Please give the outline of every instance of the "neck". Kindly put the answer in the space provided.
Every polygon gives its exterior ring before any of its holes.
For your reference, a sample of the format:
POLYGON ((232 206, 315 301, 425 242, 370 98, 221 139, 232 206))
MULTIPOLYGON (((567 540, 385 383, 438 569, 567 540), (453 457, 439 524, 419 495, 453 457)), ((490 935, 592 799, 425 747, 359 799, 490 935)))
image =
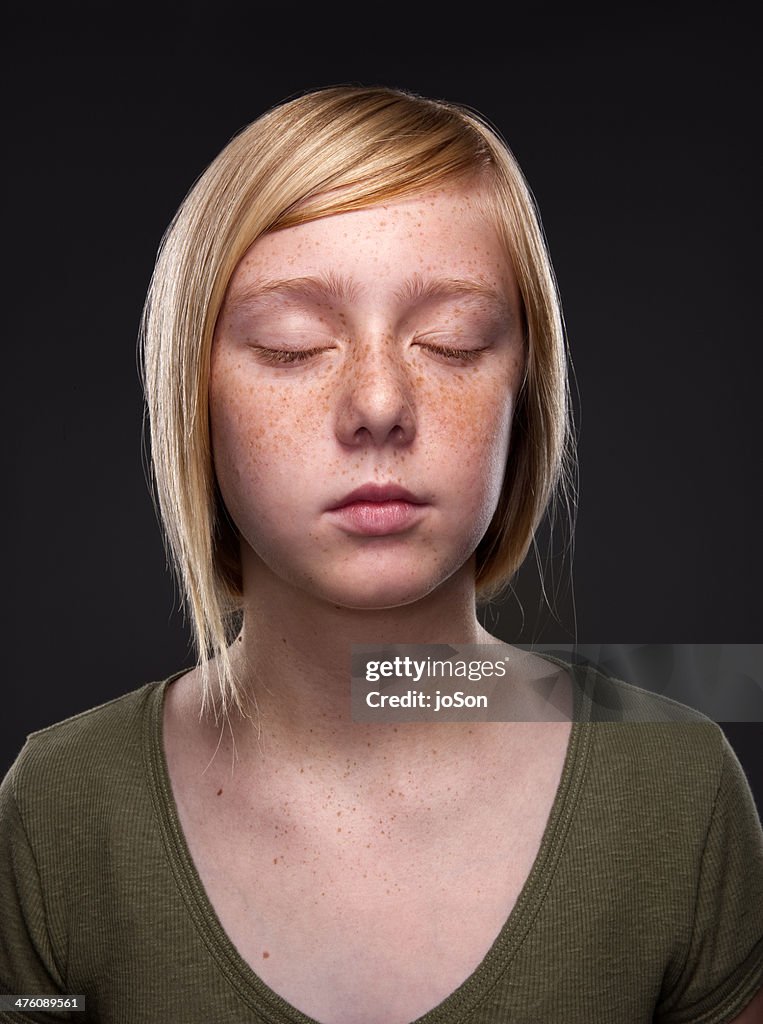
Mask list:
POLYGON ((356 761, 362 753, 364 763, 385 757, 403 745, 412 757, 416 748, 430 751, 436 736, 453 751, 461 739, 473 752, 474 739, 470 725, 411 723, 399 726, 353 722, 349 695, 352 644, 458 643, 465 644, 496 642, 477 622, 473 567, 470 563, 426 597, 405 606, 382 609, 353 609, 323 601, 264 572, 247 587, 243 629, 232 649, 234 668, 251 701, 252 717, 258 729, 237 728, 235 738, 239 756, 291 758, 308 756, 326 762, 356 761))

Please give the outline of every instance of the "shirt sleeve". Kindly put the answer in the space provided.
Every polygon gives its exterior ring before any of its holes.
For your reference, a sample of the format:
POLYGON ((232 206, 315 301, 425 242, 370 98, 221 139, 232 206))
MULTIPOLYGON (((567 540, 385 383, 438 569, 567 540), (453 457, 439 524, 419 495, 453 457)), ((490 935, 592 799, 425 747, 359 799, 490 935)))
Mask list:
MULTIPOLYGON (((46 920, 45 896, 42 888, 37 864, 13 791, 13 766, 0 784, 0 992, 4 995, 66 995, 62 972, 53 949, 46 920)), ((29 1024, 34 1021, 72 1020, 70 1013, 24 1011, 19 1012, 0 1009, 0 1021, 4 1024, 29 1024)))
POLYGON ((724 733, 718 728, 721 750, 720 780, 704 840, 697 883, 694 918, 685 961, 677 980, 662 1000, 654 1019, 661 1024, 729 1024, 738 1016, 763 984, 763 830, 746 776, 724 733))

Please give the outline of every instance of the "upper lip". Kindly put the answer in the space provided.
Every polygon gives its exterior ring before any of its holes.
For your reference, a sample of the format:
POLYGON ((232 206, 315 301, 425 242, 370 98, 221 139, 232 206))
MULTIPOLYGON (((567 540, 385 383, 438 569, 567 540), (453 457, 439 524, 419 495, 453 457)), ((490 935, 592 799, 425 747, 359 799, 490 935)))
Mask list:
POLYGON ((393 484, 383 484, 369 483, 357 488, 346 495, 330 507, 330 509, 337 509, 356 502, 367 502, 404 501, 417 504, 424 504, 421 500, 404 488, 393 484))

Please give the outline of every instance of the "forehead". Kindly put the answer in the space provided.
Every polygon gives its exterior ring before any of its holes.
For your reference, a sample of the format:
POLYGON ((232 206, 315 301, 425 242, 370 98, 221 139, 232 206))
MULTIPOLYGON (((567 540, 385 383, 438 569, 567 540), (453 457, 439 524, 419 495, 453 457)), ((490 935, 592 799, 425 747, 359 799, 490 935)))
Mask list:
POLYGON ((511 262, 494 223, 476 190, 450 188, 349 212, 324 217, 261 236, 247 251, 235 269, 228 288, 227 301, 235 304, 274 291, 292 281, 319 279, 329 283, 323 291, 338 302, 356 302, 373 297, 394 298, 401 302, 421 295, 422 285, 437 291, 437 282, 459 282, 466 288, 496 292, 510 301, 516 297, 516 285, 511 262))

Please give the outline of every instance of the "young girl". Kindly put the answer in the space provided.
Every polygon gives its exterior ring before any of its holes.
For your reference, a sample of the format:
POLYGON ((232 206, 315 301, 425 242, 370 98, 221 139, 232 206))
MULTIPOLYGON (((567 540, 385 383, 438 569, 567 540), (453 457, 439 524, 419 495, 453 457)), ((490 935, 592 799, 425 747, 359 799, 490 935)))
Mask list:
POLYGON ((199 665, 30 736, 0 789, 0 991, 12 996, 0 1020, 308 1024, 400 1024, 753 1022, 763 1014, 763 837, 746 778, 717 724, 640 689, 505 648, 517 690, 530 677, 551 676, 556 716, 518 721, 358 722, 350 714, 350 663, 353 644, 499 644, 478 623, 475 600, 494 594, 520 567, 555 490, 570 478, 570 439, 565 351, 553 275, 529 192, 508 149, 489 127, 465 109, 383 88, 340 87, 310 93, 268 112, 231 142, 196 183, 164 237, 144 321, 145 378, 158 502, 199 645, 199 665), (82 1016, 68 1015, 66 996, 85 998, 82 1016))

